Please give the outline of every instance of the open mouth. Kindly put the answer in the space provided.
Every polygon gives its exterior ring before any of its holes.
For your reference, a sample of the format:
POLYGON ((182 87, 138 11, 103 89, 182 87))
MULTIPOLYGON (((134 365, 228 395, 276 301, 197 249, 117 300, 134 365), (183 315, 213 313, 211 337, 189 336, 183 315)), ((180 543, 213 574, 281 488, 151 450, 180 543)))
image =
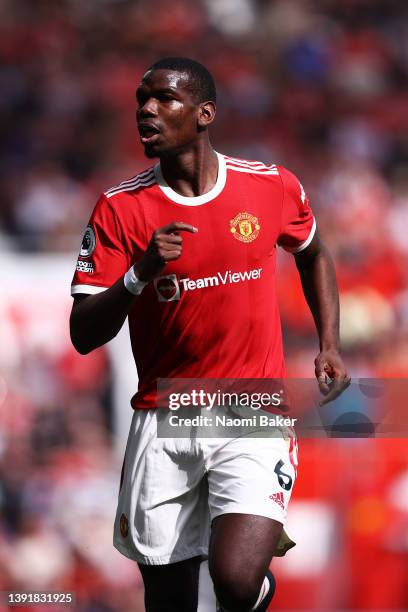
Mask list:
POLYGON ((159 136, 160 132, 156 126, 149 124, 139 124, 138 128, 141 140, 143 144, 151 143, 156 140, 159 136))

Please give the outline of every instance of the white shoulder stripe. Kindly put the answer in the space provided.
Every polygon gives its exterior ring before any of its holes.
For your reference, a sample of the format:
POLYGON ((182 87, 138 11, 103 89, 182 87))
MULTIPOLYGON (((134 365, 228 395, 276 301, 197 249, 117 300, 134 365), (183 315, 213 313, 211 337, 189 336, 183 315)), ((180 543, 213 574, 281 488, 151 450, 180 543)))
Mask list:
POLYGON ((153 175, 153 169, 149 169, 149 170, 142 173, 132 178, 122 182, 119 184, 107 190, 105 193, 108 194, 118 189, 121 189, 128 186, 129 185, 134 183, 135 181, 142 180, 149 178, 153 175))
POLYGON ((135 178, 135 179, 124 182, 119 185, 108 190, 106 193, 109 194, 118 190, 121 189, 129 187, 137 183, 144 183, 154 178, 154 173, 152 172, 145 176, 140 178, 140 177, 135 178))
POLYGON ((278 168, 274 168, 262 170, 260 169, 247 167, 243 167, 232 165, 227 163, 226 168, 237 172, 241 172, 254 174, 261 175, 272 175, 279 176, 278 168))
POLYGON ((153 168, 150 168, 131 178, 121 182, 121 183, 108 189, 105 193, 106 196, 109 193, 114 190, 123 188, 137 180, 146 178, 151 174, 153 173, 153 168))
POLYGON ((243 162, 239 162, 227 160, 227 163, 231 163, 230 164, 235 166, 242 167, 257 169, 258 170, 263 169, 267 169, 267 168, 264 164, 260 163, 252 165, 243 162))
POLYGON ((231 163, 232 164, 240 166, 257 168, 258 169, 269 169, 276 168, 276 164, 267 165, 262 162, 256 161, 250 161, 236 158, 226 157, 226 161, 231 163))
POLYGON ((136 189, 140 187, 146 187, 156 183, 156 178, 153 176, 152 178, 148 178, 144 180, 138 180, 133 183, 121 188, 118 188, 113 191, 109 193, 105 193, 106 197, 109 198, 120 193, 127 191, 131 191, 136 189))
POLYGON ((155 183, 155 179, 153 178, 145 181, 136 181, 132 184, 119 188, 116 189, 110 192, 105 194, 107 198, 109 198, 119 193, 121 193, 125 191, 130 191, 134 190, 138 188, 150 186, 151 184, 155 183))
POLYGON ((264 166, 263 162, 257 161, 252 161, 241 159, 229 157, 227 157, 226 160, 232 163, 235 163, 240 165, 255 166, 255 167, 264 166))

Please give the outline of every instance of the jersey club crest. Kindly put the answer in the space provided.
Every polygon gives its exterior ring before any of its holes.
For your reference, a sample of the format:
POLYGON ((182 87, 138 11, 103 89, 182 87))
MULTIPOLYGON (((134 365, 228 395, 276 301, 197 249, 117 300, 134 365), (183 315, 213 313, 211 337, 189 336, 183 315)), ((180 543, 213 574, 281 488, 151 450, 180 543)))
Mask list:
POLYGON ((258 237, 260 230, 260 225, 257 217, 247 212, 240 212, 235 218, 230 221, 230 230, 234 238, 242 242, 249 243, 254 241, 258 237))

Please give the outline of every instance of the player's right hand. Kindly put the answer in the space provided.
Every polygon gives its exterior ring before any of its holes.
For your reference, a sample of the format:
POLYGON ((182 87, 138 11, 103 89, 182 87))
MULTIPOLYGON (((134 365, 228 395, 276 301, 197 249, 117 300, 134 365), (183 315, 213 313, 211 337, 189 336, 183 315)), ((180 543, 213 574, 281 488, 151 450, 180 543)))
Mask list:
POLYGON ((167 263, 178 259, 182 253, 182 237, 179 233, 184 231, 192 233, 197 233, 198 229, 192 225, 179 221, 175 221, 153 232, 151 239, 143 256, 140 261, 134 265, 135 273, 141 281, 148 282, 158 275, 167 263))

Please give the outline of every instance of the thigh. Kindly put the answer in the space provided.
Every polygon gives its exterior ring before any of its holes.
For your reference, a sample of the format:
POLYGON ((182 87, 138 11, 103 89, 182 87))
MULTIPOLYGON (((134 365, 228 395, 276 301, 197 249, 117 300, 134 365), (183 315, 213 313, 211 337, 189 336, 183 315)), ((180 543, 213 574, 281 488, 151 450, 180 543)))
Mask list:
POLYGON ((208 461, 209 502, 212 524, 209 553, 209 567, 217 597, 227 609, 250 609, 259 594, 265 576, 282 534, 288 504, 296 475, 295 461, 291 452, 293 444, 290 438, 281 435, 274 438, 237 438, 218 448, 208 461))
POLYGON ((282 523, 266 517, 247 514, 232 514, 223 514, 215 519, 212 524, 209 553, 209 566, 211 575, 215 584, 227 585, 245 581, 250 585, 260 586, 269 566, 283 529, 282 523))
POLYGON ((198 582, 201 557, 196 557, 179 562, 165 565, 145 565, 139 564, 139 568, 144 582, 145 590, 145 604, 146 612, 196 612, 198 603, 198 582))

